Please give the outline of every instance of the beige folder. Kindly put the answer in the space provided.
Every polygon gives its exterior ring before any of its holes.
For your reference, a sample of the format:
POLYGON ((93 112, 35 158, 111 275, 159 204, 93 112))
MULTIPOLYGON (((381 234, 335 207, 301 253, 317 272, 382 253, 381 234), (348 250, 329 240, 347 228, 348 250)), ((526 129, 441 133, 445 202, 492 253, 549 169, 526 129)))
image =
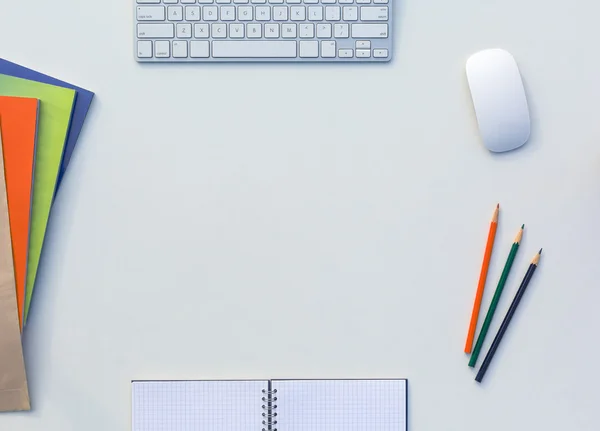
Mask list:
POLYGON ((0 412, 31 410, 25 368, 18 315, 15 278, 11 240, 4 169, 4 158, 2 153, 1 134, 0 129, 0 412))

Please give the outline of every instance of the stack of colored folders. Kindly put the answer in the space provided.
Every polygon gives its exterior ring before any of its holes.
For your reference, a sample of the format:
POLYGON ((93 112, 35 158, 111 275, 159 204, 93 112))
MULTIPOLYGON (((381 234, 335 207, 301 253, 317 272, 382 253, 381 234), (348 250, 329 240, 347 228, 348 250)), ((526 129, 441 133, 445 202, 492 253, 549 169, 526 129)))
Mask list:
POLYGON ((36 278, 40 262, 43 256, 43 246, 54 199, 67 169, 94 96, 92 92, 0 58, 0 412, 30 410, 30 401, 21 339, 21 335, 27 322, 36 285, 36 278))

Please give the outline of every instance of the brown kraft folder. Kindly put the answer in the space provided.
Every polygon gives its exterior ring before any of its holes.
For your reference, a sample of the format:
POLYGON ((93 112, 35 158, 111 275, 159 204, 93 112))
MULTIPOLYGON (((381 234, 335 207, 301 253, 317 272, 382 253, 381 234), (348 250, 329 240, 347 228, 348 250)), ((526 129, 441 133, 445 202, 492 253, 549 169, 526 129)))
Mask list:
POLYGON ((30 404, 20 331, 16 293, 16 285, 11 241, 4 166, 4 158, 2 153, 1 134, 0 129, 0 412, 19 411, 30 410, 30 404))

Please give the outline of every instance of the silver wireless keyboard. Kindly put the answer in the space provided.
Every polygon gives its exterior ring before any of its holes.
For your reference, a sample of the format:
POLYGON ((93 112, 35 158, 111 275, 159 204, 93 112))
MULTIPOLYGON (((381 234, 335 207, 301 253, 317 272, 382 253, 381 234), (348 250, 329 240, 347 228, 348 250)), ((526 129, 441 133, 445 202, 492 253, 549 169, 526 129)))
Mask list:
POLYGON ((288 62, 388 62, 392 56, 392 0, 134 0, 136 24, 135 35, 135 57, 138 62, 241 62, 247 61, 288 62))

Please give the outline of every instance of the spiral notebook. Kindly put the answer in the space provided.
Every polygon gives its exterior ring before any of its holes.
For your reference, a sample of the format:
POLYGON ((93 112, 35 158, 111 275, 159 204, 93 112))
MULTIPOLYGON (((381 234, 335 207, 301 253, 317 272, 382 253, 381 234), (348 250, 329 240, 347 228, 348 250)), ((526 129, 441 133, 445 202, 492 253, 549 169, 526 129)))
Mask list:
POLYGON ((407 379, 355 379, 351 380, 213 380, 191 381, 132 381, 132 431, 359 431, 407 431, 407 379))

